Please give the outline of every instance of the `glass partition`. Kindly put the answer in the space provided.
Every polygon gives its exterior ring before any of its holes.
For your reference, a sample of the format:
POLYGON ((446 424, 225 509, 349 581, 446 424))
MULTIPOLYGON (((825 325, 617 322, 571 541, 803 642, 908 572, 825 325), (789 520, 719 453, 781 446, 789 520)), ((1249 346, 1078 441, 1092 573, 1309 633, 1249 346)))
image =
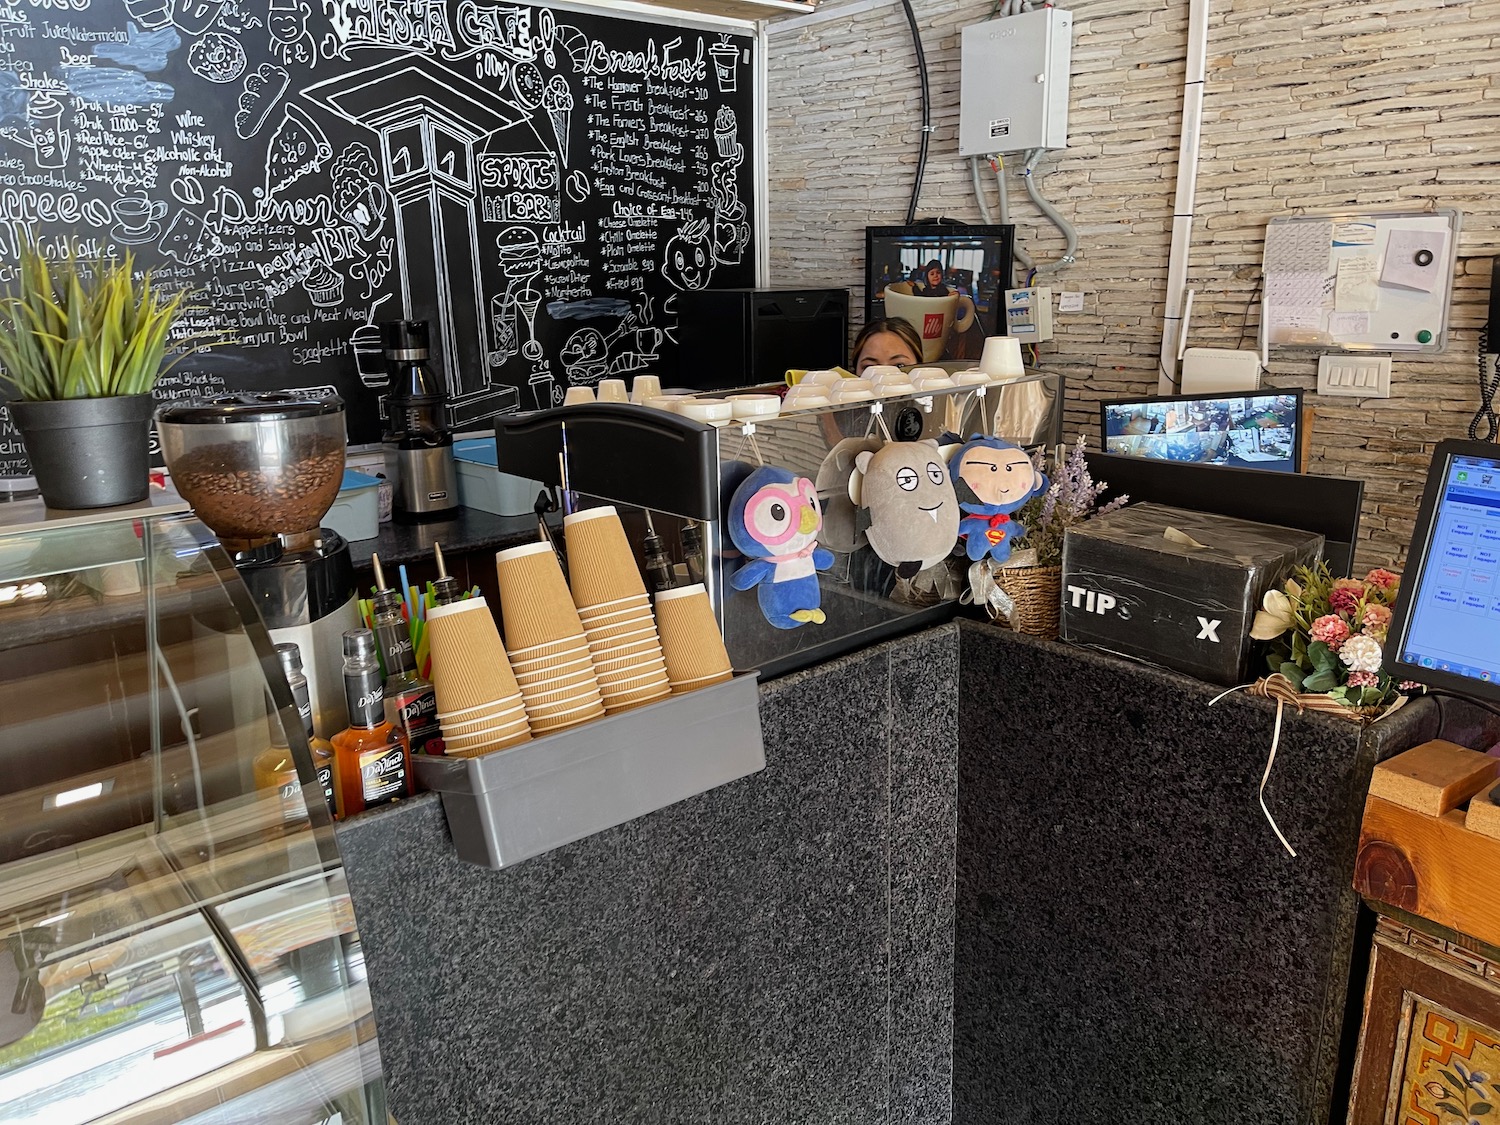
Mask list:
POLYGON ((380 1063, 357 929, 322 792, 313 780, 303 730, 263 629, 227 558, 195 518, 146 510, 67 523, 0 527, 0 749, 7 783, 0 797, 0 1120, 65 1125, 77 1122, 224 1121, 386 1123, 380 1063), (274 743, 291 746, 297 779, 258 789, 255 759, 274 743))

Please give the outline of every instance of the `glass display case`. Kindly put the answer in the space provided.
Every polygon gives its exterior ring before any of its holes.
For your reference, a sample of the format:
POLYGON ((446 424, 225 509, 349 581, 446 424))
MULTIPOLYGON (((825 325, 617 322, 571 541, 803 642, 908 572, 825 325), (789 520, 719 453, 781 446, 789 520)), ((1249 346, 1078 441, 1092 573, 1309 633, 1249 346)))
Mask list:
POLYGON ((1061 375, 1040 373, 983 385, 966 385, 839 405, 781 411, 774 416, 710 425, 660 410, 627 404, 595 403, 499 417, 494 421, 497 468, 515 477, 560 487, 565 464, 574 504, 584 508, 603 501, 619 508, 643 571, 650 572, 647 532, 662 543, 679 580, 705 583, 736 672, 757 671, 766 679, 828 660, 865 645, 938 623, 955 613, 967 563, 956 556, 908 582, 878 558, 866 539, 849 484, 858 455, 890 441, 952 440, 978 435, 998 436, 1028 449, 1060 441, 1064 384, 1061 375), (730 579, 745 560, 724 524, 737 487, 760 466, 772 466, 813 483, 822 513, 817 544, 834 555, 833 566, 816 574, 821 621, 807 628, 776 627, 766 618, 755 592, 735 589, 730 579))
POLYGON ((0 1119, 8 1123, 158 1122, 386 1125, 388 1115, 360 942, 322 788, 314 776, 301 720, 264 630, 226 555, 206 528, 177 504, 64 515, 21 503, 0 510, 0 712, 6 780, 0 800, 0 1119), (258 772, 255 759, 272 747, 290 747, 295 774, 258 772))

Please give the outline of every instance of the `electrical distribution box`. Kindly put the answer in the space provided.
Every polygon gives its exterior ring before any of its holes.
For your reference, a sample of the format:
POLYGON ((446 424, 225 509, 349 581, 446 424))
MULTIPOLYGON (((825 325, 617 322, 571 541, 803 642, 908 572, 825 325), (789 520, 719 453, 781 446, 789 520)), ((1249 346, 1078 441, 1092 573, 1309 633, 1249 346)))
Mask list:
POLYGON ((1035 344, 1052 339, 1053 334, 1052 317, 1052 294, 1049 286, 1006 290, 1005 306, 1007 334, 1028 343, 1035 344))
POLYGON ((962 157, 1066 147, 1072 27, 1072 12, 1049 7, 964 27, 961 34, 961 89, 959 152, 962 157))

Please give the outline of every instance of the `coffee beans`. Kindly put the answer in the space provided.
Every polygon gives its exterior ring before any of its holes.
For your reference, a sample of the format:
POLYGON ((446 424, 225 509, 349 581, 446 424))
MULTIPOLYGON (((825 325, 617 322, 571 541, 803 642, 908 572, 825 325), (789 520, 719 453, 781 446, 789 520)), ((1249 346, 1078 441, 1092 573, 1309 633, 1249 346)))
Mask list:
POLYGON ((292 439, 290 456, 284 463, 260 464, 260 451, 252 443, 228 443, 201 447, 185 453, 173 464, 172 477, 183 497, 192 504, 199 518, 220 537, 236 539, 264 539, 275 533, 314 530, 337 496, 344 470, 345 449, 341 441, 317 434, 292 439))

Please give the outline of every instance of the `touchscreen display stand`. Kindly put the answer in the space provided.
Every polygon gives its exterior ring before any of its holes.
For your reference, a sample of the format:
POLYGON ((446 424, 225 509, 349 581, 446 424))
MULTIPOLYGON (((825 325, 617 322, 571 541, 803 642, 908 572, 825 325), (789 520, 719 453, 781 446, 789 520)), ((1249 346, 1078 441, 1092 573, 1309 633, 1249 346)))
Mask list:
POLYGON ((1385 663, 1394 679, 1412 681, 1500 706, 1500 445, 1484 441, 1449 440, 1439 443, 1432 460, 1391 625, 1385 663))

